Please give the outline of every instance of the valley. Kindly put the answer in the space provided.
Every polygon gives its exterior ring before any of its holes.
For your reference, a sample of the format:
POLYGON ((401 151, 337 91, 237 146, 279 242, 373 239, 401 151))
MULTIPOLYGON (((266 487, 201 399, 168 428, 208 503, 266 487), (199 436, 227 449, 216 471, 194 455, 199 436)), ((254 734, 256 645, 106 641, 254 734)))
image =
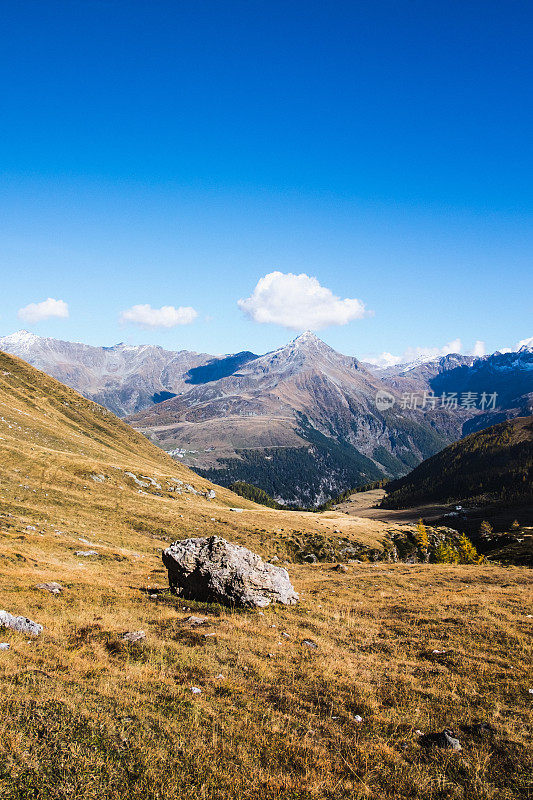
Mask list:
POLYGON ((281 348, 261 356, 246 350, 233 355, 213 356, 186 351, 167 351, 160 347, 119 345, 101 348, 44 338, 22 331, 0 339, 0 348, 21 357, 124 418, 157 445, 206 478, 227 486, 239 479, 256 484, 285 506, 315 507, 351 487, 387 477, 396 479, 467 432, 483 428, 501 420, 530 413, 533 406, 533 350, 525 345, 520 351, 477 358, 453 354, 418 363, 380 369, 337 352, 307 331, 281 348), (478 409, 475 404, 460 404, 463 394, 479 399, 483 392, 495 391, 499 399, 495 409, 478 409), (444 395, 456 396, 456 405, 433 401, 424 407, 411 399, 444 395), (390 408, 380 408, 375 402, 379 392, 387 392, 394 402, 390 408))
POLYGON ((111 797, 228 800, 263 798, 431 797, 433 784, 461 785, 464 797, 524 797, 531 772, 529 669, 531 661, 531 581, 528 569, 487 564, 457 565, 395 562, 386 560, 385 545, 390 534, 404 535, 405 526, 333 510, 321 513, 279 511, 258 506, 196 476, 113 415, 15 358, 0 354, 0 486, 1 588, 4 608, 42 624, 44 632, 35 639, 5 629, 0 638, 10 648, 0 652, 3 765, 0 776, 2 798, 90 799, 111 797), (260 613, 177 599, 169 593, 160 551, 175 539, 215 534, 285 564, 301 599, 297 606, 271 606, 260 613), (462 754, 428 745, 442 728, 452 728, 461 741, 462 754), (205 627, 193 628, 190 613, 206 617, 205 627), (58 584, 57 594, 35 587, 58 584), (320 559, 307 564, 305 553, 317 553, 320 559), (128 642, 124 635, 142 633, 138 641, 128 642), (361 557, 346 557, 347 547, 361 557))

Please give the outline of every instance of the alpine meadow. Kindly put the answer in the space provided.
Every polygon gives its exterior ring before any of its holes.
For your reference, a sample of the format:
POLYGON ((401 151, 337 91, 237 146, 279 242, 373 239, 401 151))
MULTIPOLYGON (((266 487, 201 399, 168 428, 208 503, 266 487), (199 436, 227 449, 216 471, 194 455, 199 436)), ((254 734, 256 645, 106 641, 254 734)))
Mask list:
POLYGON ((0 255, 2 286, 0 314, 0 799, 9 800, 529 800, 533 799, 533 329, 532 6, 526 2, 303 2, 118 0, 109 3, 21 0, 3 7, 0 255))

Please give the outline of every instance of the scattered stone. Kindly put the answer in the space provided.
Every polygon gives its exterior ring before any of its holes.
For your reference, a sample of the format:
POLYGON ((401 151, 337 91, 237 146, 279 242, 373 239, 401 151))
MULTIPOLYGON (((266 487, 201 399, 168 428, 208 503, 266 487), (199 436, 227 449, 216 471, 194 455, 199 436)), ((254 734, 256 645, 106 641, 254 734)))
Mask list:
POLYGON ((358 715, 360 714, 355 714, 357 715, 354 715, 354 720, 359 723, 361 723, 363 720, 362 716, 358 715))
POLYGON ((146 635, 143 630, 139 630, 139 631, 123 633, 122 640, 128 642, 137 642, 146 639, 146 635))
POLYGON ((103 483, 105 480, 105 476, 102 474, 92 474, 91 476, 93 480, 94 481, 98 483, 103 483))
POLYGON ((245 548, 231 543, 219 537, 214 536, 207 538, 197 538, 174 542, 170 547, 163 551, 163 562, 168 570, 170 588, 185 597, 199 601, 215 602, 246 607, 265 607, 274 601, 289 605, 297 603, 298 596, 291 584, 287 570, 263 561, 260 556, 245 548))
POLYGON ((206 492, 206 498, 209 500, 215 499, 216 497, 216 492, 212 489, 206 492))
POLYGON ((315 564, 318 560, 315 554, 309 554, 303 557, 305 562, 315 564))
POLYGON ((6 651, 10 649, 10 644, 8 643, 0 643, 0 651, 6 651))
POLYGON ((4 610, 0 610, 0 627, 10 628, 11 629, 32 636, 39 636, 43 629, 43 626, 23 616, 14 616, 4 610))
POLYGON ((230 507, 230 511, 238 513, 242 513, 244 509, 235 507, 230 507))
POLYGON ((124 474, 128 477, 132 479, 136 485, 141 487, 144 488, 149 488, 150 484, 149 482, 141 481, 134 473, 127 471, 124 474))
POLYGON ((318 644, 312 640, 308 639, 304 639, 302 643, 306 646, 311 649, 318 649, 318 644))
POLYGON ((194 694, 200 694, 202 690, 198 687, 193 687, 195 686, 191 687, 191 692, 194 694))
POLYGON ((87 551, 76 551, 75 554, 78 557, 83 557, 98 556, 99 554, 97 551, 93 550, 89 550, 87 551))
POLYGON ((208 624, 208 618, 204 617, 190 616, 183 620, 183 624, 188 624, 194 627, 202 626, 208 624))
POLYGON ((148 482, 148 484, 157 489, 161 489, 161 485, 155 480, 153 478, 146 476, 142 475, 139 477, 143 480, 148 482))
POLYGON ((347 573, 348 572, 348 568, 343 564, 339 563, 332 569, 335 571, 343 573, 347 573))
POLYGON ((463 750, 458 738, 456 738, 456 734, 450 729, 445 729, 441 732, 430 733, 422 736, 421 743, 423 746, 430 747, 435 746, 446 749, 451 749, 457 751, 463 750))
POLYGON ((50 592, 51 594, 58 595, 63 591, 63 587, 59 583, 55 582, 51 582, 47 583, 36 584, 36 588, 50 592))

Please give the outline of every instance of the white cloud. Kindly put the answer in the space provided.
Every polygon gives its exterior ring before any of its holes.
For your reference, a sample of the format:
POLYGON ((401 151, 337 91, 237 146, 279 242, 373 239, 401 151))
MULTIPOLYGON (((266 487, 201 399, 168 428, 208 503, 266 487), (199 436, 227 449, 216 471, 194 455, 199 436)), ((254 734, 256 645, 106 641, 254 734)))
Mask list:
POLYGON ((361 300, 348 298, 342 299, 334 295, 330 289, 322 286, 316 278, 303 273, 298 275, 276 271, 266 275, 259 280, 251 296, 237 301, 241 310, 256 322, 277 324, 297 331, 310 330, 316 331, 331 325, 344 325, 352 320, 359 319, 373 313, 366 310, 361 300))
POLYGON ((153 308, 148 304, 138 304, 122 312, 119 319, 123 323, 130 323, 138 325, 144 328, 159 327, 170 328, 180 325, 184 325, 192 323, 199 314, 193 307, 185 307, 163 306, 158 309, 153 308))
POLYGON ((68 304, 62 300, 57 300, 52 298, 48 298, 40 303, 32 303, 18 310, 18 317, 22 320, 28 323, 33 323, 53 317, 64 318, 69 318, 68 304))
POLYGON ((402 356, 395 356, 388 352, 384 352, 377 356, 362 356, 361 360, 367 363, 380 367, 387 367, 394 366, 402 362, 402 356))
MULTIPOLYGON (((414 362, 415 361, 428 361, 452 353, 462 353, 462 343, 460 338, 456 338, 448 343, 441 347, 414 347, 408 348, 401 356, 396 356, 388 352, 384 352, 377 356, 363 356, 361 360, 379 367, 385 367, 414 362)), ((470 354, 473 355, 483 355, 485 348, 484 343, 478 340, 470 354)))
POLYGON ((477 357, 481 357, 485 355, 486 351, 485 342, 481 341, 482 340, 477 340, 469 354, 477 357))

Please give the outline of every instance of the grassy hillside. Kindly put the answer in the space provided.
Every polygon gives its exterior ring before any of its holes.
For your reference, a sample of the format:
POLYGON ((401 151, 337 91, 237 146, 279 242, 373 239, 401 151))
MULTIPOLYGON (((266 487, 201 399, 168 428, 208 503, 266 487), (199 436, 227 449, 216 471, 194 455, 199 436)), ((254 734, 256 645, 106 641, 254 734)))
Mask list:
POLYGON ((516 505, 522 503, 531 503, 533 496, 533 416, 507 421, 470 435, 464 439, 449 446, 439 453, 425 461, 404 477, 389 483, 387 487, 388 494, 382 505, 391 508, 406 508, 420 503, 462 501, 516 505))
POLYGON ((531 788, 531 744, 527 724, 530 709, 531 583, 528 570, 515 568, 352 563, 344 574, 325 562, 313 566, 293 563, 293 553, 308 542, 351 542, 379 548, 387 526, 335 513, 309 514, 263 508, 217 487, 214 501, 196 493, 212 487, 176 463, 112 415, 16 359, 0 354, 0 584, 3 608, 41 622, 45 629, 38 640, 0 629, 0 640, 12 646, 0 653, 1 721, 0 797, 4 800, 95 800, 190 800, 392 798, 526 798, 531 788), (285 561, 302 601, 298 606, 237 613, 214 605, 187 603, 169 595, 159 552, 173 538, 218 533, 285 561), (418 730, 426 732, 455 727, 464 747, 460 753, 423 748, 418 730), (58 581, 65 589, 56 596, 35 587, 45 581, 58 581), (207 625, 196 629, 185 621, 191 612, 207 616, 207 625), (145 641, 125 643, 123 633, 144 630, 145 641), (491 723, 485 734, 475 725, 480 720, 491 723), (98 556, 75 555, 93 549, 98 556))

